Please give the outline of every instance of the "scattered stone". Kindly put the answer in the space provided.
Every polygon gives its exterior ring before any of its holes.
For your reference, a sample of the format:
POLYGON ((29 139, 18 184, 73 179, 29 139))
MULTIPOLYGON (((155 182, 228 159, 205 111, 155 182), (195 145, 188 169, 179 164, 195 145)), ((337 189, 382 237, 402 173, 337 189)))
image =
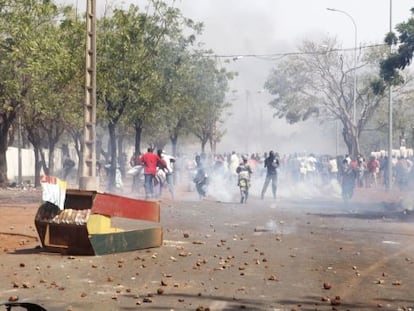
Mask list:
POLYGON ((331 289, 332 285, 329 283, 325 282, 323 283, 323 287, 326 291, 327 290, 331 289))
POLYGON ((331 305, 333 306, 337 306, 341 304, 341 300, 340 296, 336 296, 332 301, 331 299, 331 305))
POLYGON ((19 297, 17 296, 10 296, 8 300, 10 302, 15 302, 19 300, 19 297))
POLYGON ((186 257, 191 255, 191 253, 190 252, 186 253, 188 252, 180 252, 179 255, 181 257, 186 257))

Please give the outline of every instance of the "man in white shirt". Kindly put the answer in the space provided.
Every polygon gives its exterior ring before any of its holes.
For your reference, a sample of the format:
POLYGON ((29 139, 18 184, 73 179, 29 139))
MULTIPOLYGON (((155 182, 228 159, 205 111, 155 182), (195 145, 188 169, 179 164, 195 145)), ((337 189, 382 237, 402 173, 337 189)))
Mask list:
POLYGON ((174 199, 174 182, 173 178, 174 168, 174 164, 176 160, 173 156, 166 154, 164 150, 158 150, 158 154, 166 163, 166 168, 164 168, 165 177, 166 179, 166 183, 172 199, 174 199))

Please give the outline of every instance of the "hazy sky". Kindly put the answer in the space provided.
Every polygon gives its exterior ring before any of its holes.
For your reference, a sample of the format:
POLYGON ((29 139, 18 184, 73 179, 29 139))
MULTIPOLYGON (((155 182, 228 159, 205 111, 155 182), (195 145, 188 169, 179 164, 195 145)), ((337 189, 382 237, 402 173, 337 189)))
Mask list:
MULTIPOLYGON (((333 8, 344 11, 353 18, 357 27, 357 41, 359 45, 382 43, 385 35, 390 30, 390 0, 176 0, 174 5, 180 8, 184 16, 205 24, 204 32, 200 40, 205 43, 206 48, 211 48, 217 55, 240 55, 253 54, 257 55, 290 52, 294 52, 304 38, 320 38, 327 35, 336 36, 338 41, 345 48, 354 48, 355 30, 351 18, 342 13, 329 11, 325 8, 333 8)), ((231 88, 237 90, 239 95, 234 104, 233 114, 227 121, 226 126, 228 135, 219 147, 223 152, 233 148, 243 152, 261 151, 278 148, 282 152, 300 151, 335 152, 336 140, 333 134, 329 141, 325 135, 318 135, 313 124, 290 126, 280 120, 276 120, 271 117, 272 112, 266 104, 269 97, 266 93, 258 93, 262 88, 271 68, 277 63, 254 57, 244 57, 228 65, 230 70, 239 71, 239 76, 231 83, 231 88), (248 129, 248 136, 241 145, 236 144, 244 139, 239 136, 242 128, 248 129), (299 143, 294 146, 290 145, 293 140, 299 143), (307 134, 311 130, 312 140, 307 134), (266 136, 265 140, 261 142, 261 136, 266 136)), ((414 6, 414 0, 392 0, 392 26, 407 20, 411 15, 410 9, 414 6)), ((114 3, 118 6, 134 3, 143 8, 146 4, 146 0, 116 2, 108 0, 107 3, 114 3)), ((79 6, 79 11, 86 7, 85 0, 67 0, 64 2, 79 6)), ((98 0, 98 11, 102 9, 104 1, 98 0)))

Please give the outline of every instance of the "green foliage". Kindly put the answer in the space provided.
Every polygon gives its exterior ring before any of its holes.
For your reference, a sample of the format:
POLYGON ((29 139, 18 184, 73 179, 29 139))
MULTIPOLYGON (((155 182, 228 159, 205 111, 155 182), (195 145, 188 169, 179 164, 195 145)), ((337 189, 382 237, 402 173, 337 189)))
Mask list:
POLYGON ((382 78, 388 83, 392 83, 395 85, 399 84, 403 82, 400 75, 398 71, 404 69, 411 64, 412 59, 414 51, 414 18, 410 17, 407 22, 404 22, 397 25, 396 28, 399 34, 398 38, 392 33, 387 34, 385 41, 387 44, 391 46, 399 44, 398 46, 398 50, 389 54, 385 60, 380 64, 381 68, 380 73, 382 78))
POLYGON ((388 32, 384 40, 385 43, 390 46, 393 45, 397 44, 398 40, 398 38, 394 32, 388 32))
POLYGON ((371 88, 373 89, 374 94, 383 94, 386 88, 386 86, 383 80, 381 79, 374 79, 376 80, 372 80, 371 84, 371 88))
MULTIPOLYGON (((196 51, 197 37, 203 31, 203 25, 183 16, 179 10, 160 0, 151 0, 143 11, 133 4, 126 9, 115 8, 97 21, 97 119, 100 126, 115 128, 120 123, 126 130, 136 127, 144 129, 152 141, 162 145, 169 139, 177 140, 178 136, 192 132, 203 138, 218 141, 223 133, 220 129, 221 115, 228 105, 224 100, 228 81, 234 75, 219 67, 208 51, 196 51)), ((78 16, 72 6, 59 7, 50 0, 18 0, 0 1, 0 96, 1 138, 6 140, 9 127, 20 109, 26 131, 36 148, 52 148, 65 132, 71 132, 78 140, 83 124, 83 110, 85 58, 85 19, 78 16)), ((2 166, 0 153, 0 184, 2 166)))

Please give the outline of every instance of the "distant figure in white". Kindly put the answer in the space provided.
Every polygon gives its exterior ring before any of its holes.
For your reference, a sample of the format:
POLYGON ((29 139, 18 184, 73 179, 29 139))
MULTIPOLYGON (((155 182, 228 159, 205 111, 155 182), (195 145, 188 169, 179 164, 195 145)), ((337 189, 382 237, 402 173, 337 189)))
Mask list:
POLYGON ((172 156, 167 154, 164 150, 159 149, 157 152, 158 156, 163 159, 166 163, 166 167, 164 168, 158 168, 157 171, 156 179, 159 184, 159 196, 163 195, 162 194, 162 189, 166 183, 171 196, 171 199, 174 199, 174 180, 173 176, 174 170, 174 166, 176 161, 175 157, 172 156))
POLYGON ((250 185, 251 175, 253 172, 249 164, 248 163, 248 157, 246 156, 242 156, 242 161, 237 168, 236 171, 238 175, 238 185, 240 190, 241 200, 240 198, 240 203, 247 203, 250 185))
POLYGON ((232 151, 232 153, 230 157, 229 169, 230 175, 230 180, 235 180, 237 176, 237 171, 236 173, 237 167, 238 167, 240 162, 238 157, 235 151, 232 151))

